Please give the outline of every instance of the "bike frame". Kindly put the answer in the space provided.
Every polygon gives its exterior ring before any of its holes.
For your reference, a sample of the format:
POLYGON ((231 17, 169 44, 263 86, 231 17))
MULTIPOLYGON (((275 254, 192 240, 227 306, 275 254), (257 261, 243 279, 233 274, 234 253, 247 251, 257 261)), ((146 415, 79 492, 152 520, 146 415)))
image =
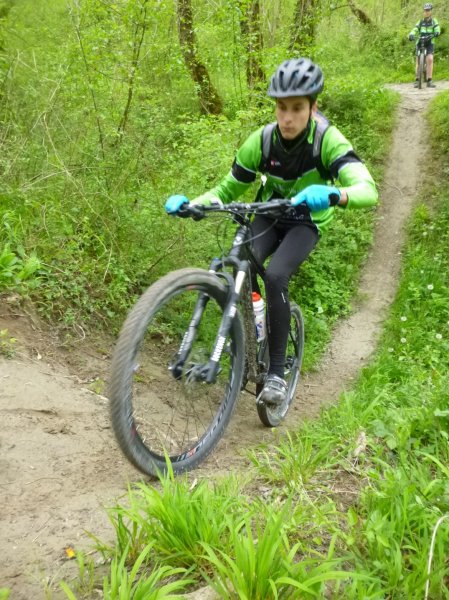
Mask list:
POLYGON ((422 81, 423 76, 425 81, 427 78, 427 45, 433 37, 428 35, 420 37, 417 43, 417 52, 416 54, 418 62, 418 67, 417 74, 419 86, 421 89, 422 81))
MULTIPOLYGON (((258 349, 254 325, 252 304, 250 275, 252 269, 263 278, 265 270, 259 263, 253 254, 250 247, 251 227, 249 218, 241 214, 234 214, 233 217, 239 226, 234 237, 231 249, 227 256, 213 259, 209 267, 209 271, 226 280, 228 292, 222 318, 209 361, 194 372, 189 374, 197 380, 211 384, 215 382, 220 369, 219 365, 233 321, 238 310, 237 305, 241 302, 243 317, 245 325, 246 343, 245 353, 247 357, 249 379, 258 383, 262 380, 263 375, 259 373, 258 363, 258 349), (226 267, 232 267, 233 273, 226 271, 226 267)), ((183 368, 195 339, 198 327, 208 302, 208 294, 200 293, 193 311, 192 317, 177 354, 169 368, 177 379, 182 376, 183 368)), ((266 349, 266 342, 263 347, 264 353, 266 349)))
MULTIPOLYGON (((252 232, 249 219, 238 214, 235 218, 240 225, 237 229, 229 255, 221 259, 214 259, 210 266, 210 272, 214 272, 220 277, 224 277, 227 281, 230 292, 221 325, 215 343, 214 350, 220 351, 222 336, 228 335, 239 302, 243 316, 245 333, 245 352, 247 364, 247 371, 248 379, 257 383, 261 383, 263 376, 259 367, 261 359, 267 348, 267 340, 258 346, 254 322, 251 281, 251 274, 256 273, 264 280, 265 269, 257 260, 252 252, 250 244, 252 232), (234 276, 224 270, 227 266, 233 267, 234 276)), ((216 373, 215 357, 213 352, 209 365, 212 371, 216 373)))

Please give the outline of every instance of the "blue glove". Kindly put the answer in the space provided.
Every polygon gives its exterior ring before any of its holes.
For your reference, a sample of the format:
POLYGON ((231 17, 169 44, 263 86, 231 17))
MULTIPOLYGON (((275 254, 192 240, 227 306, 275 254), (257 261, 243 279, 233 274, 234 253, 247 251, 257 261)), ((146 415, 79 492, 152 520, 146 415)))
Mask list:
POLYGON ((415 38, 414 34, 409 34, 408 38, 410 42, 411 41, 414 41, 415 39, 415 38))
POLYGON ((165 209, 167 213, 175 216, 184 204, 189 204, 188 198, 182 195, 174 195, 169 197, 165 203, 165 209))
POLYGON ((329 196, 332 194, 336 194, 340 199, 341 195, 339 189, 333 186, 315 184, 309 186, 297 194, 292 199, 292 206, 297 206, 302 203, 305 203, 309 209, 313 212, 324 210, 330 206, 330 200, 329 196))

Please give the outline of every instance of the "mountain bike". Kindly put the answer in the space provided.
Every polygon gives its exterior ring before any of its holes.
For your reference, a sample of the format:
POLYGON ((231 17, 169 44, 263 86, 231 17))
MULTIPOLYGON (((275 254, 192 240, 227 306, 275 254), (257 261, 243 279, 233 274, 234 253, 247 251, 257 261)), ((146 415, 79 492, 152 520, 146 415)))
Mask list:
POLYGON ((201 207, 188 204, 180 215, 198 219, 212 212, 229 215, 237 226, 230 251, 220 258, 213 259, 208 269, 186 268, 171 272, 149 287, 131 311, 122 328, 113 358, 109 395, 113 430, 124 455, 143 473, 153 476, 168 470, 168 458, 175 473, 191 469, 204 460, 221 438, 229 422, 242 388, 251 385, 255 390, 257 413, 264 426, 275 427, 283 420, 293 400, 300 373, 304 343, 304 325, 300 308, 291 302, 291 318, 285 365, 285 377, 288 388, 286 399, 280 406, 268 405, 259 399, 269 365, 268 339, 257 342, 250 273, 253 268, 263 281, 264 270, 251 251, 251 217, 256 214, 265 214, 277 218, 291 209, 290 200, 281 199, 262 203, 230 203, 223 206, 201 207))
POLYGON ((430 41, 434 35, 430 34, 428 35, 424 35, 420 37, 417 43, 417 53, 418 65, 417 72, 418 88, 421 89, 424 81, 424 84, 427 80, 427 47, 430 41))

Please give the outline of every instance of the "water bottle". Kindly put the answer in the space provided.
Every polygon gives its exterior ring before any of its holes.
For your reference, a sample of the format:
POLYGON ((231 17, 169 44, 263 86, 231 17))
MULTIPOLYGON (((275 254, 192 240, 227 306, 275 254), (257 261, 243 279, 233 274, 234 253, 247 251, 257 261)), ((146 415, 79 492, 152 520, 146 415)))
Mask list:
POLYGON ((257 342, 260 342, 265 339, 266 334, 265 313, 264 299, 256 292, 252 293, 253 308, 255 321, 257 342))

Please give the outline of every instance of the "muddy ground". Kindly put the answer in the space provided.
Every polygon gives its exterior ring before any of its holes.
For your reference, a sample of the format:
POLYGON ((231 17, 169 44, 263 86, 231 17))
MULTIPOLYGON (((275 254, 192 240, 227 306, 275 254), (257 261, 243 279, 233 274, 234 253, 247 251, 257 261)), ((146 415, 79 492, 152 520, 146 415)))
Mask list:
MULTIPOLYGON (((13 588, 12 600, 37 600, 45 598, 45 587, 53 589, 59 578, 75 572, 74 562, 67 560, 66 548, 90 549, 93 544, 84 531, 91 531, 104 540, 114 539, 104 506, 110 506, 125 493, 128 482, 136 481, 141 477, 122 456, 112 435, 103 384, 107 377, 112 340, 103 342, 101 347, 85 340, 80 331, 80 340, 70 352, 58 345, 57 339, 41 327, 30 311, 13 296, 0 298, 0 330, 6 329, 17 341, 13 358, 0 357, 0 507, 0 586, 13 588)), ((449 82, 439 82, 436 89, 415 90, 409 84, 392 86, 401 96, 392 146, 377 212, 374 244, 363 272, 353 312, 336 330, 320 368, 300 382, 298 398, 281 430, 293 429, 303 418, 316 416, 322 406, 336 401, 343 390, 350 388, 360 369, 368 360, 375 347, 378 334, 394 295, 399 274, 404 224, 411 212, 420 182, 419 176, 426 130, 424 116, 429 100, 438 92, 449 87, 449 82)), ((241 468, 246 462, 240 450, 269 439, 274 434, 261 426, 256 413, 253 397, 243 394, 226 435, 208 461, 199 471, 199 475, 241 468)), ((56 592, 52 598, 65 597, 56 592)))

